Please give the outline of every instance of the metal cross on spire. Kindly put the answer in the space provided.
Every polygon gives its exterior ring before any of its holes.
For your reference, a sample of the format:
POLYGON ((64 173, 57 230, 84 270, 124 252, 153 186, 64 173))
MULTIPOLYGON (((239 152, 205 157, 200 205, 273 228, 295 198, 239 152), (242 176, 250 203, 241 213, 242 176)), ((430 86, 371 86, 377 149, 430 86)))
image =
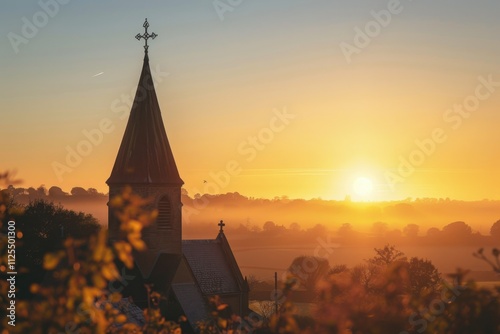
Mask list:
POLYGON ((224 224, 223 220, 221 220, 218 225, 220 228, 220 229, 219 233, 223 233, 223 227, 225 226, 225 222, 224 224))
POLYGON ((154 33, 149 34, 148 31, 149 24, 146 17, 143 27, 145 28, 145 30, 144 34, 138 34, 134 37, 138 40, 144 39, 145 41, 144 50, 145 48, 145 53, 148 53, 148 39, 155 39, 158 35, 153 32, 154 33))

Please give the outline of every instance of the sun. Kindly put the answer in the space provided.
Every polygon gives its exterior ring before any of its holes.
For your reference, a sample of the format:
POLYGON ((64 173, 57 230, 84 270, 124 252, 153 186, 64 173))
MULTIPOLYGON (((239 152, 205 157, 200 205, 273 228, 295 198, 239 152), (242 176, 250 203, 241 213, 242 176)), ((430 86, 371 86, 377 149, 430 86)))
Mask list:
POLYGON ((352 187, 355 194, 361 197, 366 197, 372 194, 373 190, 373 184, 372 180, 366 177, 359 177, 354 180, 352 187))

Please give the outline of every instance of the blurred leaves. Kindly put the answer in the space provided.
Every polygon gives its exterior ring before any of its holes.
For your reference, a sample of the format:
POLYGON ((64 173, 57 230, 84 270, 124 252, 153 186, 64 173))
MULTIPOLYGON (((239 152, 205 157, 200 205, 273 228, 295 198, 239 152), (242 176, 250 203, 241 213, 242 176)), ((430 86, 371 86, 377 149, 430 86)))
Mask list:
MULTIPOLYGON (((19 300, 17 304, 16 331, 34 333, 60 333, 64 332, 95 333, 180 333, 180 327, 176 324, 166 322, 156 308, 147 313, 149 327, 141 328, 135 324, 128 323, 127 316, 113 306, 121 301, 122 297, 119 293, 108 295, 106 289, 109 283, 121 278, 115 263, 116 257, 129 268, 133 266, 133 250, 144 250, 145 245, 141 238, 141 229, 157 216, 155 211, 150 212, 147 207, 148 201, 133 193, 130 188, 126 188, 123 193, 113 199, 111 203, 121 219, 121 230, 123 238, 113 245, 108 245, 107 230, 71 236, 72 227, 80 228, 79 221, 87 219, 85 215, 71 212, 42 201, 36 201, 28 207, 27 215, 31 215, 39 221, 38 227, 44 227, 39 233, 27 233, 43 240, 54 240, 64 234, 69 235, 59 243, 53 243, 55 247, 46 247, 38 250, 43 258, 41 265, 44 271, 45 278, 40 283, 32 284, 29 291, 35 296, 31 301, 19 300), (64 216, 64 228, 60 228, 53 222, 64 216), (65 223, 73 218, 73 225, 65 223)), ((0 214, 5 214, 13 205, 3 191, 0 203, 0 214)), ((25 221, 24 214, 16 218, 16 223, 25 221)), ((20 236, 26 236, 27 232, 18 231, 20 236)), ((6 300, 0 299, 4 310, 6 300)), ((5 284, 1 284, 2 292, 6 288, 5 284)), ((2 241, 2 248, 7 244, 2 241)), ((6 178, 3 173, 0 178, 6 178)))
POLYGON ((491 252, 492 256, 492 258, 489 257, 484 254, 484 249, 480 248, 477 252, 473 253, 473 257, 474 256, 485 262, 492 267, 492 268, 495 272, 500 273, 500 250, 496 248, 493 248, 491 252))

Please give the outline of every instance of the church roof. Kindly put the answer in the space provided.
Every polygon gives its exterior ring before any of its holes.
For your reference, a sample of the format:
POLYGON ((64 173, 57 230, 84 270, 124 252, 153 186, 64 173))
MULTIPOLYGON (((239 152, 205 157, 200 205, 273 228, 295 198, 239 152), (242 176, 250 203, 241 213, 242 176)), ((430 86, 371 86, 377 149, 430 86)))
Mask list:
POLYGON ((123 138, 110 176, 106 183, 111 184, 163 184, 182 185, 183 181, 180 177, 165 130, 155 90, 150 68, 148 54, 146 50, 143 66, 134 101, 123 138))
POLYGON ((182 246, 183 252, 198 283, 203 293, 206 295, 239 293, 247 288, 242 275, 233 255, 230 247, 223 233, 219 233, 219 235, 216 239, 202 240, 182 240, 182 246))
POLYGON ((196 323, 200 321, 207 320, 209 313, 205 300, 198 287, 195 282, 188 282, 186 283, 174 283, 171 287, 185 314, 192 327, 196 329, 196 323))

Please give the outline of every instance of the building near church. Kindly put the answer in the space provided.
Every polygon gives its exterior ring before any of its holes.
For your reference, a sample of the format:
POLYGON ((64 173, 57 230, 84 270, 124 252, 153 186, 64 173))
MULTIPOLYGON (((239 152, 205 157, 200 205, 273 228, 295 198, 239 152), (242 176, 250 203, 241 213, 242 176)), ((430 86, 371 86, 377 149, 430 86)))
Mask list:
MULTIPOLYGON (((235 314, 244 315, 248 314, 248 285, 239 268, 223 229, 224 224, 220 221, 218 234, 215 239, 199 240, 182 240, 182 215, 181 188, 183 184, 166 133, 149 66, 148 40, 158 35, 148 32, 149 25, 146 19, 144 25, 145 31, 143 35, 138 34, 135 38, 145 40, 145 55, 136 94, 122 141, 110 176, 107 181, 110 198, 120 193, 124 187, 129 186, 133 192, 145 198, 152 198, 151 209, 158 209, 158 215, 155 222, 143 229, 143 239, 147 246, 147 250, 136 254, 134 268, 125 272, 128 279, 118 284, 124 297, 130 297, 137 306, 144 308, 148 306, 148 295, 145 284, 151 285, 153 290, 161 294, 160 306, 166 318, 175 320, 181 315, 185 315, 193 329, 196 322, 208 318, 208 299, 212 296, 219 295, 235 314)), ((109 208, 108 230, 110 242, 115 241, 119 238, 120 222, 109 208)))

